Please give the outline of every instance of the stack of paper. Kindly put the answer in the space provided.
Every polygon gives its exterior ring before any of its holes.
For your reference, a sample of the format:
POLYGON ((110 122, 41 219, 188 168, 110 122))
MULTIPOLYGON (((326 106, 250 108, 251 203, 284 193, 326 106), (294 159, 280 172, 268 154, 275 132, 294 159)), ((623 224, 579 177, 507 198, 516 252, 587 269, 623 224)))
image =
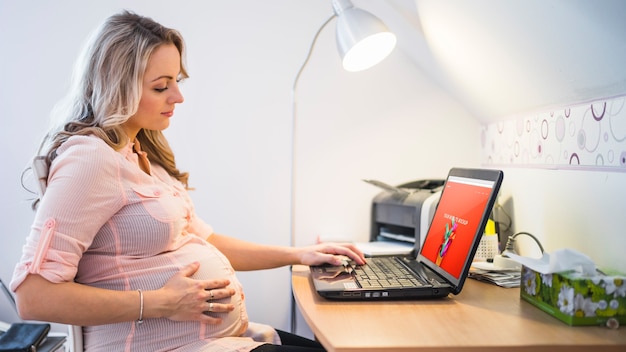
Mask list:
POLYGON ((375 241, 371 242, 359 242, 355 243, 358 248, 367 256, 397 255, 406 255, 410 254, 414 247, 414 244, 404 242, 396 241, 375 241))
POLYGON ((512 287, 519 287, 521 282, 521 270, 517 269, 510 269, 494 267, 493 263, 483 262, 474 262, 469 272, 469 277, 477 280, 491 283, 503 287, 511 288, 512 287))

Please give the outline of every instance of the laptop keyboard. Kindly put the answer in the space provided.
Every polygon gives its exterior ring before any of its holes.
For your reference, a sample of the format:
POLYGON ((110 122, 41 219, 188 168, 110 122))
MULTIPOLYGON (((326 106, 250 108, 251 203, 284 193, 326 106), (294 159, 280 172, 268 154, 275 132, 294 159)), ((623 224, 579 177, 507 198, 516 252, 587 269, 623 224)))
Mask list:
POLYGON ((356 278, 362 288, 392 288, 415 287, 419 287, 425 284, 421 279, 417 277, 397 261, 390 257, 375 257, 368 259, 368 264, 361 266, 353 265, 352 268, 356 278))

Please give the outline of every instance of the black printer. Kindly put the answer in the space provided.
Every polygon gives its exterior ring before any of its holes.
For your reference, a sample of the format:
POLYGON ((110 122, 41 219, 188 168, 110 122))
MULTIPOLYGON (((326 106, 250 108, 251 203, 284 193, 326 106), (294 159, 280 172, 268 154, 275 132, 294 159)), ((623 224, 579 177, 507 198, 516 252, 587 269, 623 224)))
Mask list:
POLYGON ((445 180, 441 179, 431 179, 414 181, 396 186, 391 186, 376 180, 363 180, 384 190, 374 197, 372 204, 370 241, 397 241, 419 243, 413 248, 420 249, 438 203, 445 180))

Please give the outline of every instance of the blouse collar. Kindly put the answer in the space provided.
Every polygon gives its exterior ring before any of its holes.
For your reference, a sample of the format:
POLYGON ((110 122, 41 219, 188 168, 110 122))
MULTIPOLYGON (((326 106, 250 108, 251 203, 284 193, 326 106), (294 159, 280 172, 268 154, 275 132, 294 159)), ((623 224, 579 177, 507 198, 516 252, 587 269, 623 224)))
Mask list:
POLYGON ((140 167, 144 167, 148 174, 151 174, 151 166, 146 152, 141 149, 140 143, 136 138, 134 141, 130 141, 125 145, 121 151, 126 159, 132 162, 140 167))

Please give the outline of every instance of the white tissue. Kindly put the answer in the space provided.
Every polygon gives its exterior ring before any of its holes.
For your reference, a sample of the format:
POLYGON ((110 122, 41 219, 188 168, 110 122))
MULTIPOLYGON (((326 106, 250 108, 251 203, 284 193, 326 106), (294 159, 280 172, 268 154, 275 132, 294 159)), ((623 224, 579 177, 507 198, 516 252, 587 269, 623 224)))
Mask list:
POLYGON ((564 248, 555 251, 550 254, 546 253, 539 259, 520 256, 512 253, 506 253, 507 256, 519 263, 539 273, 546 274, 570 271, 575 271, 583 274, 592 276, 596 274, 596 266, 590 258, 584 254, 572 249, 564 248))

